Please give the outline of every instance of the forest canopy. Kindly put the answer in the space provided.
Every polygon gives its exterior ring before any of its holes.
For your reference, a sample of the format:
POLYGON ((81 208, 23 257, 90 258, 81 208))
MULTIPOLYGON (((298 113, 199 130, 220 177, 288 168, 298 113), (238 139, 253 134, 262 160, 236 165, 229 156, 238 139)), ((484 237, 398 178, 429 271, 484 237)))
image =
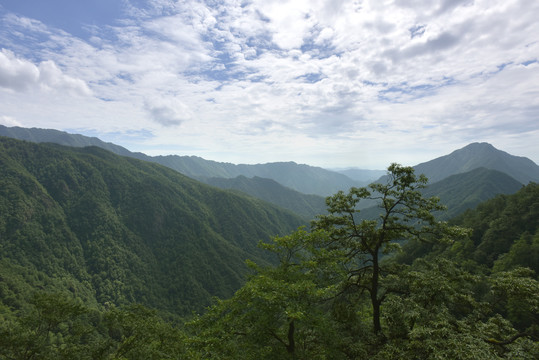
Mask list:
MULTIPOLYGON (((61 159, 64 149, 52 146, 39 147, 57 155, 55 164, 38 166, 40 157, 16 143, 6 143, 11 149, 10 158, 2 151, 3 179, 0 225, 2 257, 0 261, 0 358, 15 359, 161 359, 165 358, 208 359, 535 359, 539 357, 539 284, 537 275, 539 260, 539 186, 532 182, 513 195, 501 195, 445 223, 435 215, 444 210, 437 198, 421 195, 428 180, 409 167, 392 164, 384 181, 327 197, 327 214, 318 216, 307 226, 260 243, 257 258, 248 262, 251 275, 233 295, 215 299, 212 305, 190 316, 174 311, 172 304, 186 304, 185 299, 164 302, 167 285, 174 296, 189 296, 204 291, 193 282, 193 289, 182 288, 178 279, 152 284, 148 279, 163 268, 147 266, 149 260, 165 253, 150 253, 154 234, 168 234, 169 245, 173 236, 166 224, 175 222, 167 213, 182 214, 182 226, 201 238, 215 237, 196 226, 218 226, 241 247, 252 234, 262 234, 262 223, 244 224, 240 235, 225 210, 231 203, 240 214, 242 206, 263 217, 278 219, 275 232, 291 227, 279 210, 263 211, 250 201, 197 185, 189 180, 175 185, 180 179, 168 171, 133 160, 105 159, 125 176, 116 176, 93 150, 80 150, 78 156, 61 159), (205 218, 197 218, 197 212, 182 213, 164 194, 159 195, 166 207, 141 219, 126 200, 164 182, 169 184, 159 188, 171 197, 177 192, 186 204, 196 201, 182 186, 209 198, 223 209, 223 214, 208 214, 208 208, 196 205, 205 218), (376 202, 379 212, 377 219, 362 220, 359 208, 362 201, 376 202), (141 188, 131 195, 121 191, 133 178, 141 188), (58 181, 47 183, 49 172, 59 175, 58 181), (125 227, 125 218, 131 222, 131 227, 125 227)), ((212 286, 224 288, 226 279, 212 277, 212 286)), ((223 251, 231 251, 220 238, 215 238, 223 251)), ((213 273, 195 273, 200 282, 213 273)), ((146 196, 148 203, 158 202, 156 197, 146 196)), ((211 251, 213 244, 205 243, 203 249, 211 251)), ((195 269, 198 262, 185 262, 195 269)))

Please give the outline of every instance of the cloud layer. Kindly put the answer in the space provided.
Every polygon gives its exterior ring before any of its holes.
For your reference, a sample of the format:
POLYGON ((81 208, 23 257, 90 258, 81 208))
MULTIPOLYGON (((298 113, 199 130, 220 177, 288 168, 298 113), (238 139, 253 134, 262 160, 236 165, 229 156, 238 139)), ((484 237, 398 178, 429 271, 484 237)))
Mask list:
POLYGON ((431 1, 411 0, 377 1, 318 0, 276 1, 161 1, 126 3, 123 16, 112 25, 86 26, 86 37, 78 37, 41 21, 0 8, 4 29, 0 31, 0 89, 3 93, 0 115, 27 126, 51 127, 96 132, 106 139, 108 134, 114 134, 114 140, 134 150, 157 154, 169 153, 194 154, 219 161, 254 162, 289 160, 324 166, 384 167, 392 161, 413 164, 441 155, 473 141, 487 141, 504 150, 539 161, 538 135, 539 93, 539 3, 523 0, 490 1, 446 0, 431 1), (133 141, 128 135, 134 131, 153 134, 133 141))

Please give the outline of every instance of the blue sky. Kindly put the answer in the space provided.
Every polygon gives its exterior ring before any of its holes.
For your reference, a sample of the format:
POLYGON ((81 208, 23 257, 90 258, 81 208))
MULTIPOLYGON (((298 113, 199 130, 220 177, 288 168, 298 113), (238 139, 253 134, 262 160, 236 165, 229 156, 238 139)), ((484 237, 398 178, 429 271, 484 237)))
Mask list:
POLYGON ((490 142, 499 149, 539 161, 539 2, 526 0, 293 0, 214 0, 202 1, 136 0, 0 0, 0 125, 51 128, 98 137, 150 155, 174 154, 199 156, 212 160, 236 163, 290 161, 331 168, 336 167, 385 168, 392 162, 414 165, 448 153, 472 142, 490 142))

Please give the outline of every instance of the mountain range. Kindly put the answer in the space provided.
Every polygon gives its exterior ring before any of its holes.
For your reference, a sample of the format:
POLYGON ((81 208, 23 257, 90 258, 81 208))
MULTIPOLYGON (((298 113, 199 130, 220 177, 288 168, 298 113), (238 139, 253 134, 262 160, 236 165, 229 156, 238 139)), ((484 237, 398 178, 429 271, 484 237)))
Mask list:
MULTIPOLYGON (((161 164, 190 177, 220 188, 239 191, 292 211, 308 219, 324 211, 325 207, 324 197, 341 190, 346 191, 353 186, 365 186, 367 182, 384 181, 384 176, 376 178, 386 172, 381 170, 343 169, 333 171, 292 162, 283 162, 251 165, 222 163, 193 156, 183 156, 173 155, 152 157, 141 153, 135 153, 115 144, 103 142, 97 138, 44 129, 30 129, 0 126, 0 135, 36 142, 52 142, 70 146, 97 146, 121 155, 161 164)), ((440 196, 443 203, 450 208, 444 217, 455 215, 462 211, 498 194, 510 194, 517 190, 516 184, 526 184, 531 181, 539 183, 539 166, 527 158, 514 156, 495 148, 489 143, 472 143, 447 155, 414 166, 416 174, 425 174, 429 179, 429 187, 428 194, 440 196), (474 171, 481 168, 500 172, 474 171), (508 181, 507 176, 511 177, 516 181, 508 181)), ((360 207, 367 208, 370 204, 366 202, 360 207)))
MULTIPOLYGON (((244 283, 249 270, 244 261, 249 258, 262 265, 275 261, 257 247, 258 241, 267 241, 273 236, 286 234, 326 210, 323 196, 303 193, 275 180, 289 177, 287 185, 313 176, 310 186, 330 184, 345 191, 358 182, 336 172, 289 162, 253 165, 224 164, 193 157, 149 157, 97 139, 51 130, 0 127, 0 134, 23 138, 31 142, 0 137, 0 247, 0 291, 7 291, 9 306, 22 306, 25 290, 40 287, 47 289, 68 289, 86 302, 97 304, 124 304, 138 302, 172 316, 185 315, 210 303, 212 296, 228 297, 244 283), (188 165, 189 177, 170 166, 172 160, 188 165), (206 184, 191 177, 204 172, 208 175, 218 173, 225 176, 204 177, 206 184)), ((416 166, 416 170, 434 179, 424 191, 425 196, 439 196, 449 209, 441 217, 448 219, 496 195, 515 193, 526 182, 539 180, 538 166, 530 160, 509 155, 485 143, 470 145, 451 154, 416 166)), ((376 217, 376 208, 361 210, 364 216, 376 217)))

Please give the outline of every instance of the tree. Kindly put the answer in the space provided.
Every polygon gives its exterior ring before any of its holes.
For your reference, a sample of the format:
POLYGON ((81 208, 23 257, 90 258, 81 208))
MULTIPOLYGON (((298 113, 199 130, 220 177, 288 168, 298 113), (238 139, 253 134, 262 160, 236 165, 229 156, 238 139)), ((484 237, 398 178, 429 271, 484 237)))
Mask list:
POLYGON ((209 309, 205 314, 192 321, 189 327, 194 333, 191 346, 200 358, 209 359, 234 358, 251 359, 340 359, 346 357, 336 349, 339 342, 337 334, 336 323, 328 314, 328 310, 324 305, 324 299, 332 297, 333 291, 331 286, 324 287, 313 263, 308 260, 322 233, 309 233, 301 228, 288 236, 274 238, 271 244, 261 244, 262 247, 277 255, 279 262, 278 266, 261 267, 251 263, 251 266, 256 272, 244 286, 230 299, 220 301, 209 309))
POLYGON ((325 200, 328 206, 328 215, 321 215, 312 224, 313 229, 325 231, 329 234, 327 242, 320 245, 327 251, 319 253, 324 257, 329 257, 341 264, 345 276, 342 282, 342 294, 368 293, 372 310, 372 322, 373 330, 376 335, 382 335, 381 306, 388 293, 398 290, 384 283, 384 277, 391 272, 391 268, 382 266, 381 256, 396 251, 402 241, 413 239, 424 241, 442 241, 464 233, 462 229, 450 227, 436 220, 432 212, 445 209, 436 197, 424 198, 420 190, 426 186, 428 180, 424 175, 416 176, 412 167, 405 167, 393 163, 388 169, 388 173, 384 183, 374 183, 365 188, 351 188, 348 195, 341 191, 325 200), (358 203, 364 200, 376 201, 380 210, 378 220, 361 220, 359 216, 358 203))

